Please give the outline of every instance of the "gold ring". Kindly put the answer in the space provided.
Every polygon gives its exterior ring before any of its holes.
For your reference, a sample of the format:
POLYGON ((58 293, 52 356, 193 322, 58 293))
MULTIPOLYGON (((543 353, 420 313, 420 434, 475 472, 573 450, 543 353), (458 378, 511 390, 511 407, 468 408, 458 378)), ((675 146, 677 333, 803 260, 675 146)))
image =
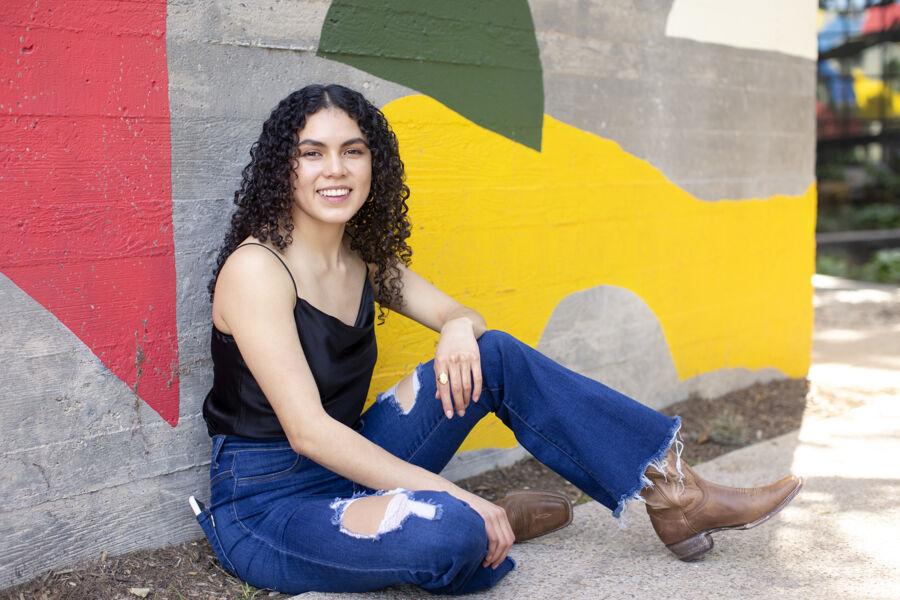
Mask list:
POLYGON ((438 380, 440 384, 444 385, 448 383, 448 376, 446 372, 441 372, 439 376, 438 380))

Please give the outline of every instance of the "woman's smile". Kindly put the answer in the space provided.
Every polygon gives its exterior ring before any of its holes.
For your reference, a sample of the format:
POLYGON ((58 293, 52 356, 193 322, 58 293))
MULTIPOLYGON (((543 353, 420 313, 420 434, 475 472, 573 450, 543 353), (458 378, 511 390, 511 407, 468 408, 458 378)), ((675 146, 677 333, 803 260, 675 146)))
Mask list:
POLYGON ((329 204, 342 204, 349 196, 352 188, 344 186, 342 187, 328 187, 317 190, 317 195, 322 196, 329 204))

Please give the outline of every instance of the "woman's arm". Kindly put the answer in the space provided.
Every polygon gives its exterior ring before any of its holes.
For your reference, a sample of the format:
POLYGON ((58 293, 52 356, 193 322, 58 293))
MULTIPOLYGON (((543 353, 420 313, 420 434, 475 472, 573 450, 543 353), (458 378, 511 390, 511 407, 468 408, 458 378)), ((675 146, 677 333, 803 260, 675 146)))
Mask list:
MULTIPOLYGON (((447 323, 458 318, 466 318, 471 321, 475 338, 479 339, 487 328, 484 318, 476 311, 462 304, 438 288, 401 262, 395 266, 399 269, 404 303, 403 308, 390 305, 384 306, 409 318, 440 334, 447 323)), ((367 263, 371 274, 370 282, 375 289, 374 275, 378 269, 377 263, 367 263)))
POLYGON ((435 490, 447 492, 467 502, 469 494, 448 480, 436 474, 398 458, 345 425, 333 419, 322 411, 325 417, 310 424, 305 437, 294 448, 299 453, 310 458, 317 463, 353 481, 374 489, 391 489, 400 487, 411 490, 435 490))

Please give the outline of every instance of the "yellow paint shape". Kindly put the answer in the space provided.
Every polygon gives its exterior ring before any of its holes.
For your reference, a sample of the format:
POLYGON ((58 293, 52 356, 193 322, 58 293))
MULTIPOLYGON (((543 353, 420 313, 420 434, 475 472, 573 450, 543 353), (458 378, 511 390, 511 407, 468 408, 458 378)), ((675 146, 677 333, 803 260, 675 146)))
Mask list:
POLYGON ((895 118, 900 114, 900 94, 895 93, 893 89, 882 80, 867 77, 861 69, 853 67, 852 72, 854 93, 859 110, 859 117, 870 119, 895 118))
MULTIPOLYGON (((398 137, 412 192, 409 202, 412 225, 413 269, 459 301, 480 311, 490 328, 505 330, 535 348, 555 307, 565 296, 600 285, 621 286, 640 296, 658 318, 680 380, 724 368, 777 368, 790 377, 804 377, 810 364, 813 317, 811 277, 814 271, 816 184, 799 196, 780 195, 758 199, 700 201, 667 179, 655 166, 624 151, 617 143, 583 131, 545 115, 541 153, 479 127, 427 96, 408 96, 389 103, 384 110, 398 137)), ((379 359, 370 400, 420 363, 433 358, 438 335, 407 319, 393 317, 378 331, 379 359)), ((512 433, 490 414, 467 439, 461 449, 515 446, 512 433)))

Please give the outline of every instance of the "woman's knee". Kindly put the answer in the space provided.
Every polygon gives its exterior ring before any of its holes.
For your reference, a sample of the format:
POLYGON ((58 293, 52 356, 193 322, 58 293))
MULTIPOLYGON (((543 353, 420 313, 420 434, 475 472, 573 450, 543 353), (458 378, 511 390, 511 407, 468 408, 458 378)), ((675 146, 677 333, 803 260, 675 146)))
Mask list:
POLYGON ((503 355, 509 355, 509 349, 522 342, 510 334, 502 330, 491 329, 484 332, 477 340, 480 356, 484 385, 488 387, 502 387, 503 355))
POLYGON ((515 561, 508 556, 497 569, 482 566, 488 547, 488 540, 484 522, 481 516, 466 503, 444 492, 415 492, 423 495, 435 502, 443 504, 445 523, 440 529, 442 539, 439 545, 432 550, 438 559, 437 568, 426 576, 421 577, 417 584, 435 594, 464 594, 486 590, 494 586, 515 567, 515 561))
POLYGON ((482 353, 495 351, 500 349, 505 346, 517 340, 510 334, 502 330, 494 329, 488 329, 478 338, 477 342, 482 353))
POLYGON ((436 506, 440 522, 437 527, 439 535, 431 537, 436 551, 465 562, 483 560, 487 550, 488 541, 483 519, 479 514, 466 503, 446 492, 432 491, 416 491, 411 493, 413 499, 436 506))

